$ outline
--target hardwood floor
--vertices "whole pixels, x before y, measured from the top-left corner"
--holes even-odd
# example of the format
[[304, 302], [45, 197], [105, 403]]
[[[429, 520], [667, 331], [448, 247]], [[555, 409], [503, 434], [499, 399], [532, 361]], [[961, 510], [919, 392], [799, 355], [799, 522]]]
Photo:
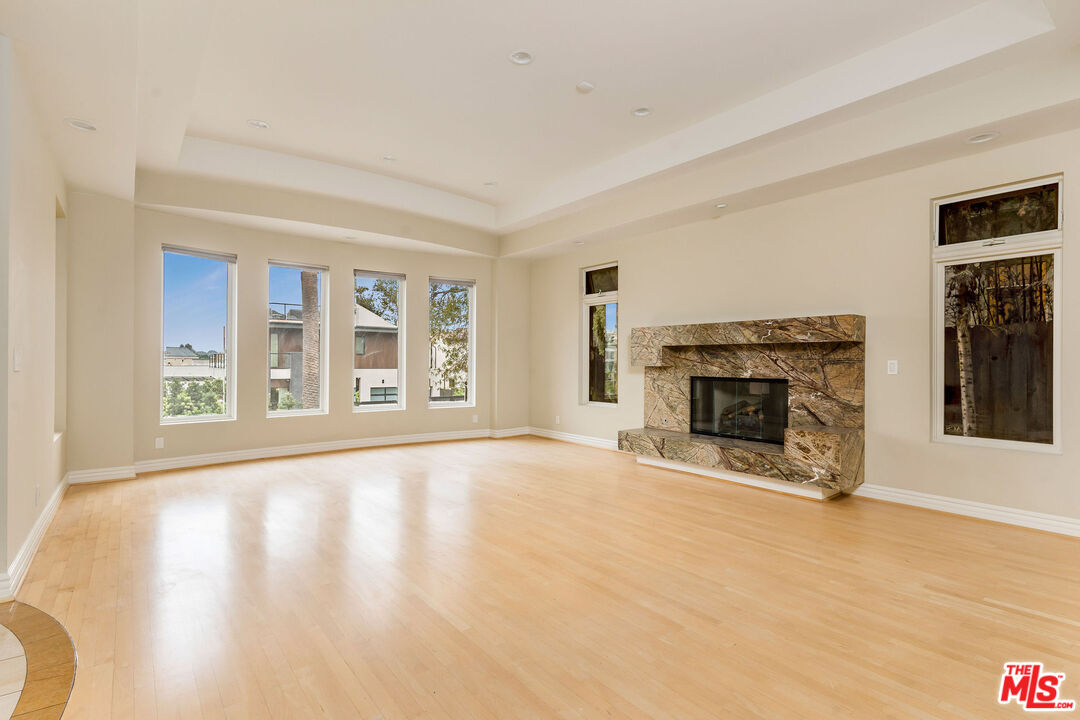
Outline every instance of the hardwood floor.
[[1080, 699], [1080, 540], [859, 498], [819, 503], [635, 464], [631, 456], [533, 437], [370, 449], [151, 474], [132, 481], [70, 488], [17, 597], [58, 617], [76, 640], [78, 671], [66, 718], [483, 718], [1020, 718], [1022, 710], [995, 702], [1004, 662], [1035, 659], [1066, 675], [1064, 697]]

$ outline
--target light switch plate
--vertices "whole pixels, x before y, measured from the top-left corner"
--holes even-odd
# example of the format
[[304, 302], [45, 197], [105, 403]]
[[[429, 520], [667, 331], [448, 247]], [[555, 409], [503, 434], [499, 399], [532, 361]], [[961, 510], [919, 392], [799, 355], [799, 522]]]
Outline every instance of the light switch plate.
[[12, 351], [12, 372], [21, 372], [22, 368], [22, 352], [20, 347], [14, 347]]
[[887, 370], [888, 374], [893, 375], [898, 374], [898, 360], [888, 360], [887, 365]]
[[554, 421], [555, 425], [559, 425], [561, 423], [561, 419], [559, 415], [556, 415]]

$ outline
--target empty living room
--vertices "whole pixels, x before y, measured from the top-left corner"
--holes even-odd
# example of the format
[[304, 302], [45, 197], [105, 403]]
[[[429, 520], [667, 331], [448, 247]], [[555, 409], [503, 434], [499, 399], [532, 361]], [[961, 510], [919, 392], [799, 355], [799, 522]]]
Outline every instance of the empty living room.
[[0, 709], [0, 720], [908, 720], [1079, 717], [1080, 694], [1080, 378], [1080, 260], [1067, 219], [1080, 212], [1080, 0], [452, 0], [183, 0], [0, 0]]

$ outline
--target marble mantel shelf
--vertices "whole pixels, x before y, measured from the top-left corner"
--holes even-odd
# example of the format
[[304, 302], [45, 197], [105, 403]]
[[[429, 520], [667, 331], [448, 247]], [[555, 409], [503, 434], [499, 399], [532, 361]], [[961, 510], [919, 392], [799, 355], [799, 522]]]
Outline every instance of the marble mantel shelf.
[[865, 342], [865, 317], [861, 315], [844, 314], [790, 318], [632, 328], [630, 340], [630, 357], [632, 366], [664, 367], [663, 351], [665, 347], [819, 343]]

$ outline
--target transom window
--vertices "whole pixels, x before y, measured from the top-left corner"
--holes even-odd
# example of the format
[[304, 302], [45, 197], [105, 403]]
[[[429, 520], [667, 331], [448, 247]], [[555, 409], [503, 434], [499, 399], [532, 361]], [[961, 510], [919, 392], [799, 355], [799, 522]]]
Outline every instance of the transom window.
[[1062, 236], [1061, 177], [1051, 177], [934, 201], [934, 439], [942, 442], [1060, 452], [1060, 410], [1061, 326], [1057, 320], [1056, 303], [1060, 290]]

